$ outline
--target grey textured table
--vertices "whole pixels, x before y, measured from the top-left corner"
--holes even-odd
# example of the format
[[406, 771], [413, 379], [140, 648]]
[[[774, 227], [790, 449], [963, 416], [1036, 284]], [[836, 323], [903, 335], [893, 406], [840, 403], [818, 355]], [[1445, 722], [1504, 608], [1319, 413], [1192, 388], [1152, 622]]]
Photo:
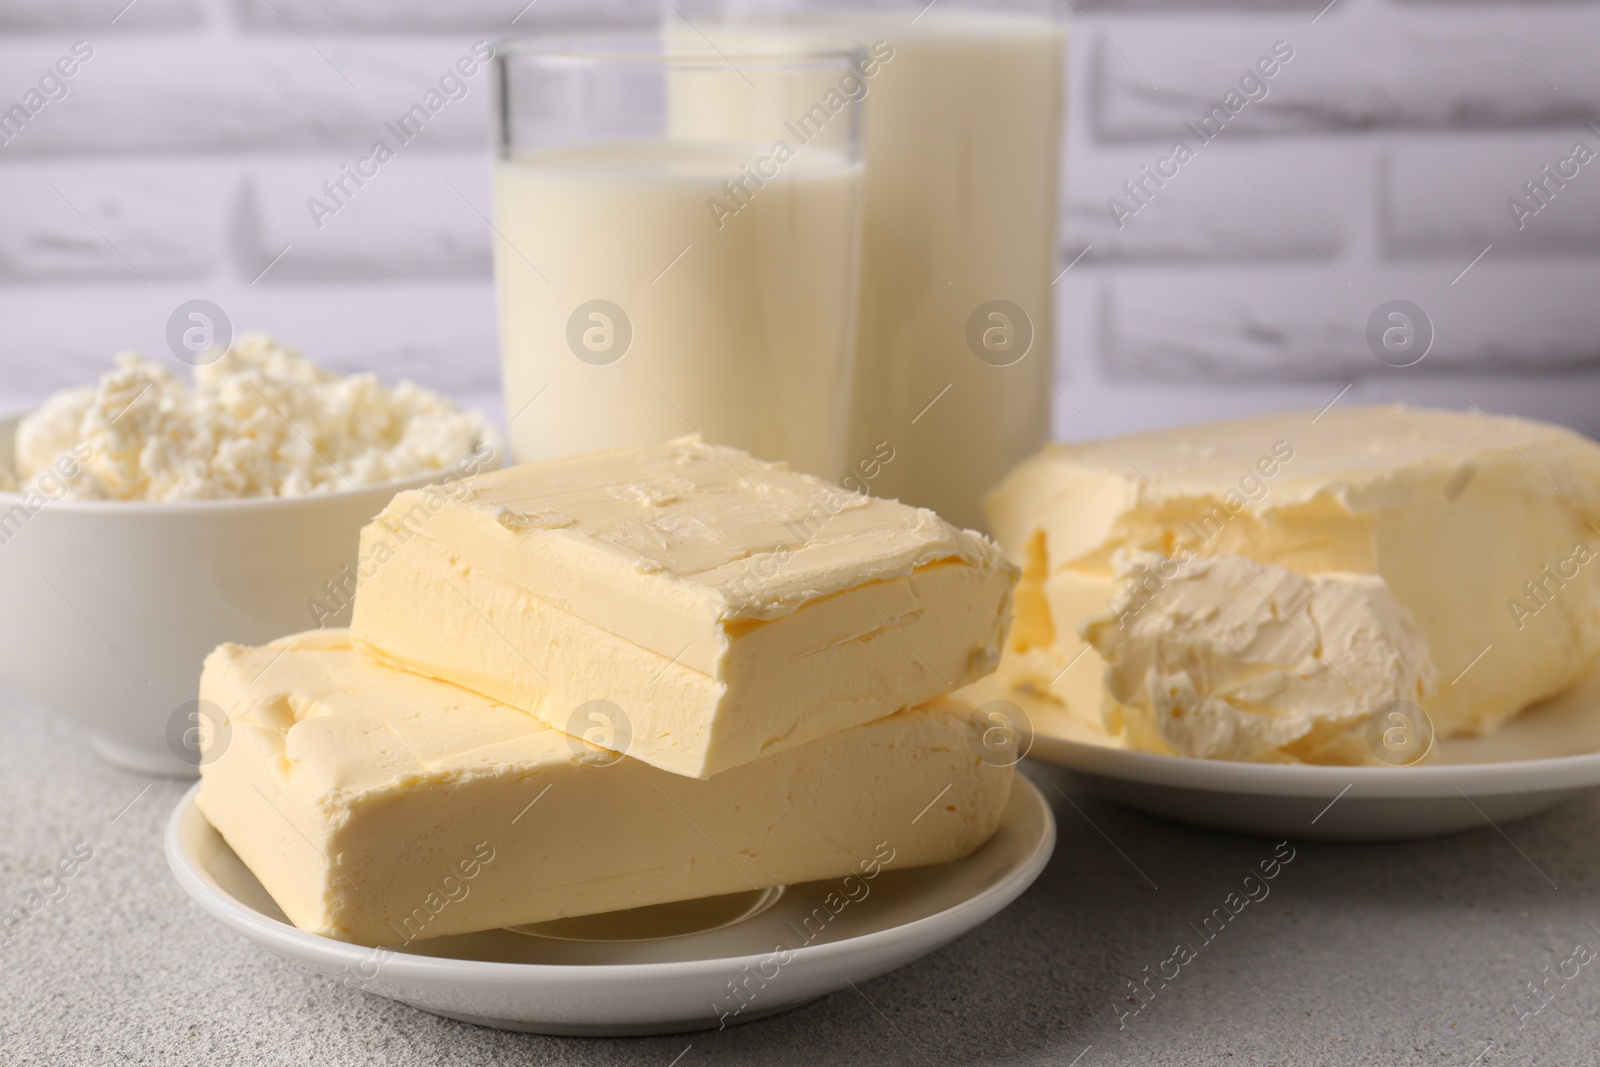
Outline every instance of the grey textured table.
[[[716, 1032], [652, 1039], [558, 1039], [475, 1028], [353, 992], [275, 957], [214, 924], [182, 896], [166, 869], [159, 842], [165, 821], [185, 786], [111, 770], [78, 744], [68, 726], [0, 690], [0, 916], [21, 904], [62, 858], [93, 852], [35, 916], [0, 932], [0, 1064], [486, 1064], [908, 1064], [984, 1063], [1117, 1064], [1593, 1064], [1600, 1060], [1600, 960], [1586, 966], [1520, 1028], [1517, 1004], [1530, 1008], [1524, 985], [1560, 968], [1579, 942], [1600, 950], [1599, 798], [1593, 796], [1529, 821], [1438, 840], [1369, 846], [1300, 843], [1262, 901], [1248, 905], [1208, 944], [1193, 930], [1273, 849], [1273, 842], [1193, 830], [1140, 815], [1074, 791], [1069, 777], [1043, 766], [1026, 768], [1055, 800], [1061, 835], [1054, 861], [1033, 888], [999, 917], [932, 956], [878, 980], [774, 1018]], [[1135, 1015], [1125, 982], [1155, 971], [1181, 940], [1200, 948]]]

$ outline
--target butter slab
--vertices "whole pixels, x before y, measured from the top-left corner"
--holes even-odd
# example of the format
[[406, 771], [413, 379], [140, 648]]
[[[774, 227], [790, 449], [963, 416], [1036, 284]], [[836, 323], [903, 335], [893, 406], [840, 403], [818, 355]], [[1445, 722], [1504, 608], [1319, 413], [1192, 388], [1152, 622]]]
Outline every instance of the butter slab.
[[1589, 672], [1600, 653], [1600, 505], [1600, 445], [1568, 429], [1523, 419], [1396, 406], [1337, 406], [1323, 413], [1291, 412], [1128, 436], [1080, 445], [1052, 445], [1022, 464], [985, 501], [996, 537], [1024, 571], [1003, 673], [1014, 681], [1050, 691], [1080, 717], [1097, 717], [1104, 695], [1102, 658], [1083, 642], [1079, 628], [1086, 619], [1123, 612], [1137, 599], [1113, 571], [1118, 552], [1147, 551], [1170, 557], [1187, 548], [1199, 557], [1238, 556], [1311, 576], [1340, 572], [1379, 575], [1422, 633], [1439, 676], [1437, 692], [1421, 701], [1440, 737], [1491, 731], [1529, 704], [1562, 693]]
[[993, 671], [1004, 642], [1016, 572], [993, 543], [923, 510], [847, 490], [730, 448], [689, 439], [525, 465], [466, 480], [457, 499], [433, 491], [403, 492], [364, 530], [352, 632], [357, 642], [397, 666], [457, 684], [526, 710], [557, 729], [583, 733], [593, 701], [606, 701], [617, 729], [606, 744], [656, 767], [700, 779], [932, 699]]
[[958, 859], [972, 852], [996, 830], [1011, 786], [1012, 770], [983, 760], [982, 729], [967, 706], [948, 699], [883, 718], [700, 781], [668, 773], [552, 730], [525, 713], [458, 687], [387, 667], [354, 649], [345, 631], [327, 630], [286, 638], [263, 647], [220, 646], [206, 660], [199, 693], [228, 716], [227, 744], [203, 760], [198, 806], [298, 928], [355, 943], [396, 945], [419, 939], [843, 876], [892, 849], [896, 869]]

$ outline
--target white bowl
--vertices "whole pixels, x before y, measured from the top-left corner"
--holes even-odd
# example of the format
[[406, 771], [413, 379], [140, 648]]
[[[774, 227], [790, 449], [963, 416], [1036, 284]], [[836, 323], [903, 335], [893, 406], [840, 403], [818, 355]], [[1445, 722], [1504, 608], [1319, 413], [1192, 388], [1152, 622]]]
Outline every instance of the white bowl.
[[[95, 750], [114, 764], [145, 773], [193, 776], [197, 763], [190, 745], [199, 672], [204, 655], [224, 641], [258, 644], [295, 631], [348, 624], [348, 596], [333, 604], [324, 583], [341, 584], [357, 561], [359, 531], [399, 490], [427, 485], [448, 473], [443, 471], [389, 484], [314, 496], [168, 503], [49, 500], [31, 514], [18, 493], [0, 493], [0, 675], [39, 703], [83, 725]], [[0, 419], [0, 456], [10, 457], [18, 416]], [[318, 600], [340, 611], [320, 619], [311, 604]]]
[[[1050, 806], [1032, 783], [1019, 774], [999, 828], [992, 838], [966, 859], [946, 864], [881, 872], [863, 895], [839, 904], [838, 880], [791, 886], [781, 893], [739, 894], [729, 921], [709, 920], [686, 932], [676, 920], [700, 901], [520, 928], [433, 938], [393, 949], [364, 948], [296, 929], [193, 803], [197, 788], [186, 794], [167, 823], [166, 860], [182, 889], [213, 919], [268, 950], [339, 980], [349, 989], [387, 997], [428, 1012], [499, 1029], [574, 1036], [625, 1036], [716, 1029], [780, 1012], [867, 980], [926, 955], [991, 918], [1032, 884], [1050, 859], [1057, 833]], [[787, 960], [775, 952], [779, 945], [792, 950]], [[820, 925], [814, 915], [833, 915]]]

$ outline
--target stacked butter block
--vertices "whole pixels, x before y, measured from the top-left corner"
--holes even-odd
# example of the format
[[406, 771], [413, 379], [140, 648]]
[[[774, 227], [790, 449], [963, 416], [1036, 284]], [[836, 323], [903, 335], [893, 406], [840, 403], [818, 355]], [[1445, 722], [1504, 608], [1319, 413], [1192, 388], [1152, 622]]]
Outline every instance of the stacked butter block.
[[259, 649], [224, 645], [207, 658], [200, 694], [228, 714], [232, 743], [202, 767], [201, 809], [299, 928], [373, 945], [844, 876], [888, 841], [900, 867], [949, 861], [971, 853], [996, 830], [1011, 787], [1011, 767], [984, 747], [986, 723], [948, 693], [994, 670], [1005, 641], [1016, 570], [980, 535], [955, 529], [930, 512], [852, 492], [736, 451], [692, 439], [509, 468], [441, 489], [401, 493], [364, 531], [352, 629], [296, 635]]

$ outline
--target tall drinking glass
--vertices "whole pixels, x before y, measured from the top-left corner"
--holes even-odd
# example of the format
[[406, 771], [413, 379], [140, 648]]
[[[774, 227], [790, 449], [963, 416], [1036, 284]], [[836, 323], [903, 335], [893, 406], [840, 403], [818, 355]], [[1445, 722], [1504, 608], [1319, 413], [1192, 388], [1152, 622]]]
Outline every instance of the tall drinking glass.
[[866, 214], [852, 452], [866, 455], [876, 442], [889, 441], [894, 455], [874, 483], [874, 492], [933, 508], [952, 521], [982, 528], [981, 496], [1049, 437], [1053, 374], [1054, 306], [1066, 34], [1053, 0], [885, 0], [854, 4], [825, 0], [675, 0], [667, 21], [681, 22], [678, 12], [715, 38], [718, 27], [787, 26], [792, 32], [842, 34], [865, 44], [877, 68], [868, 83], [864, 194], [871, 207]]
[[[656, 442], [693, 432], [834, 479], [845, 472], [863, 207], [860, 96], [837, 91], [858, 76], [864, 53], [854, 44], [812, 41], [793, 35], [725, 34], [716, 41], [670, 31], [655, 35], [516, 39], [500, 45], [496, 60], [497, 137], [494, 185], [495, 261], [510, 447], [519, 461]], [[811, 109], [824, 100], [824, 122]]]

